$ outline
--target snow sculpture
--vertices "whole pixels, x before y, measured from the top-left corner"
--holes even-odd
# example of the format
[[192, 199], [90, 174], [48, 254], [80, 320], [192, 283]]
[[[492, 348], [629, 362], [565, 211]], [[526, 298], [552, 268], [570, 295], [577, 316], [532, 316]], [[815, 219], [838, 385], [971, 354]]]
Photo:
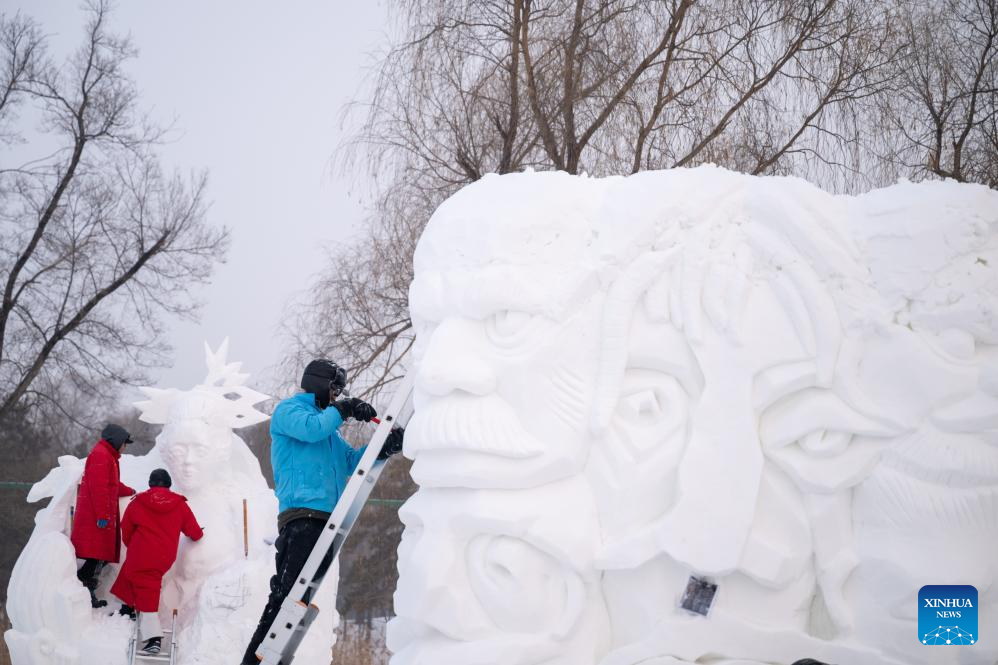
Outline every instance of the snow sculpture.
[[[406, 448], [420, 492], [400, 513], [405, 523], [396, 611], [388, 636], [394, 665], [492, 663], [540, 662], [614, 665], [688, 663], [788, 664], [802, 657], [854, 664], [993, 663], [998, 655], [998, 635], [983, 635], [972, 649], [929, 651], [917, 639], [917, 593], [924, 584], [974, 584], [980, 592], [981, 627], [998, 622], [998, 461], [998, 192], [956, 183], [903, 184], [857, 197], [832, 196], [796, 179], [754, 177], [703, 167], [604, 179], [544, 173], [491, 176], [457, 193], [436, 211], [418, 245], [409, 305], [416, 329], [417, 411], [407, 431]], [[704, 616], [681, 606], [693, 576], [717, 587]], [[534, 594], [549, 583], [567, 591], [557, 612]], [[566, 624], [526, 621], [541, 608]], [[508, 540], [486, 552], [480, 543], [498, 533]], [[440, 565], [448, 566], [453, 584], [444, 584]]]
[[407, 526], [399, 550], [400, 574], [395, 610], [399, 616], [390, 623], [393, 663], [463, 663], [467, 665], [490, 665], [494, 663], [539, 663], [569, 665], [592, 662], [593, 654], [606, 649], [609, 639], [608, 619], [600, 598], [599, 575], [593, 560], [596, 550], [592, 526], [597, 511], [586, 483], [577, 477], [522, 491], [451, 489], [423, 489], [402, 507], [401, 517]]
[[[142, 491], [153, 468], [166, 467], [173, 476], [173, 490], [185, 495], [206, 534], [198, 543], [182, 539], [177, 561], [165, 578], [160, 608], [162, 625], [169, 626], [171, 609], [177, 609], [178, 664], [187, 665], [226, 662], [241, 657], [265, 603], [273, 570], [277, 501], [260, 472], [259, 463], [233, 429], [265, 421], [268, 417], [253, 407], [269, 397], [244, 385], [248, 375], [239, 372], [240, 363], [227, 363], [227, 339], [215, 353], [205, 346], [208, 374], [203, 383], [189, 390], [142, 388], [148, 399], [137, 404], [143, 421], [164, 425], [151, 452], [143, 457], [124, 455], [120, 461], [122, 480]], [[107, 614], [119, 604], [108, 592], [118, 568], [104, 571], [98, 595], [110, 601], [107, 610], [90, 610], [88, 594], [76, 580], [74, 552], [68, 538], [69, 513], [84, 461], [67, 455], [59, 460], [60, 466], [33, 487], [29, 501], [51, 496], [53, 501], [37, 515], [35, 531], [14, 568], [8, 594], [8, 609], [14, 627], [5, 634], [15, 665], [81, 664], [124, 665], [132, 623], [126, 618]], [[328, 661], [335, 622], [335, 583], [325, 585], [316, 601], [324, 612], [299, 651], [304, 662]], [[243, 500], [248, 518], [248, 553], [244, 551]]]

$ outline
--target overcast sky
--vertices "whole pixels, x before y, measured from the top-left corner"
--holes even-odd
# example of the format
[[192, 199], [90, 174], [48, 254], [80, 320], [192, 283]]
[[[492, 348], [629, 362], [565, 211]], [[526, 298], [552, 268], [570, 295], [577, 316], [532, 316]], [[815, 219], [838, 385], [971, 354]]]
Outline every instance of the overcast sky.
[[[330, 160], [343, 135], [339, 123], [343, 106], [355, 98], [378, 53], [387, 43], [385, 2], [381, 0], [288, 2], [172, 0], [165, 2], [119, 2], [110, 22], [116, 31], [130, 33], [140, 54], [131, 67], [144, 105], [159, 122], [176, 126], [173, 142], [162, 149], [166, 165], [187, 171], [209, 170], [210, 222], [230, 228], [232, 241], [227, 263], [219, 267], [210, 286], [196, 293], [206, 304], [199, 324], [176, 323], [169, 334], [176, 364], [159, 375], [160, 386], [188, 388], [204, 378], [202, 339], [216, 345], [226, 336], [230, 336], [230, 360], [242, 360], [255, 385], [270, 383], [268, 372], [282, 354], [278, 328], [285, 303], [309, 284], [310, 276], [324, 267], [323, 247], [357, 235], [364, 215], [357, 185], [340, 175]], [[18, 9], [42, 22], [55, 56], [74, 50], [82, 38], [84, 18], [75, 0], [0, 0], [5, 11]]]

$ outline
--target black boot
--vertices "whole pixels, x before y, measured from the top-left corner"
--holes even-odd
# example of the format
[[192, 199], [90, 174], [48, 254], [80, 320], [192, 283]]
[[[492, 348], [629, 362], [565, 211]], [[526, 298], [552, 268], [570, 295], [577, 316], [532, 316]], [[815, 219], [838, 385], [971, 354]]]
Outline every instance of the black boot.
[[134, 608], [123, 603], [120, 608], [118, 612], [119, 615], [127, 616], [133, 620], [136, 620], [137, 616]]
[[81, 581], [88, 590], [90, 595], [91, 603], [92, 608], [101, 608], [107, 606], [107, 601], [99, 599], [96, 596], [95, 591], [98, 585], [98, 580], [95, 578], [91, 578], [87, 579], [81, 579]]
[[100, 608], [107, 606], [107, 601], [101, 600], [96, 597], [95, 591], [99, 582], [99, 575], [104, 566], [104, 562], [96, 559], [86, 559], [83, 565], [77, 572], [77, 576], [79, 580], [89, 591], [91, 599], [91, 604], [93, 608]]

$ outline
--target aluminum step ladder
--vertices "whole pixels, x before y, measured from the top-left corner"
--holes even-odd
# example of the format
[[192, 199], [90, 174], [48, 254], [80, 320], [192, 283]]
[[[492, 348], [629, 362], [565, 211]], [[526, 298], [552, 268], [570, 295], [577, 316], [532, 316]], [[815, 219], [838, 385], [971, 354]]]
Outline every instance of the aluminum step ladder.
[[138, 653], [141, 647], [138, 633], [139, 623], [138, 616], [135, 620], [128, 648], [128, 665], [135, 665], [139, 663], [160, 662], [169, 663], [169, 665], [175, 665], [176, 661], [177, 646], [175, 633], [177, 616], [177, 609], [172, 610], [171, 628], [163, 630], [162, 650], [156, 655], [146, 655]]
[[[376, 459], [392, 427], [405, 426], [412, 414], [413, 379], [411, 374], [402, 379], [388, 410], [384, 412], [365, 452], [346, 486], [305, 564], [294, 586], [286, 598], [256, 653], [264, 665], [289, 665], [309, 628], [318, 614], [319, 608], [311, 601], [322, 582], [326, 572], [339, 553], [384, 468], [386, 461]], [[329, 557], [329, 564], [320, 572], [320, 568], [325, 557]]]

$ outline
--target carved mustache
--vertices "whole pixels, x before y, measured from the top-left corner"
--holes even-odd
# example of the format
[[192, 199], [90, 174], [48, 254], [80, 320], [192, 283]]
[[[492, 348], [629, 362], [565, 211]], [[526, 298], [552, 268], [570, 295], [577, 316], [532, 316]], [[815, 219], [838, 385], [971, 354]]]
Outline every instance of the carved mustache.
[[517, 459], [529, 458], [543, 454], [543, 445], [524, 430], [512, 408], [498, 396], [490, 395], [484, 397], [453, 395], [445, 399], [433, 401], [424, 408], [417, 409], [406, 429], [406, 450], [408, 455], [414, 457], [419, 451], [442, 450], [461, 450]]

